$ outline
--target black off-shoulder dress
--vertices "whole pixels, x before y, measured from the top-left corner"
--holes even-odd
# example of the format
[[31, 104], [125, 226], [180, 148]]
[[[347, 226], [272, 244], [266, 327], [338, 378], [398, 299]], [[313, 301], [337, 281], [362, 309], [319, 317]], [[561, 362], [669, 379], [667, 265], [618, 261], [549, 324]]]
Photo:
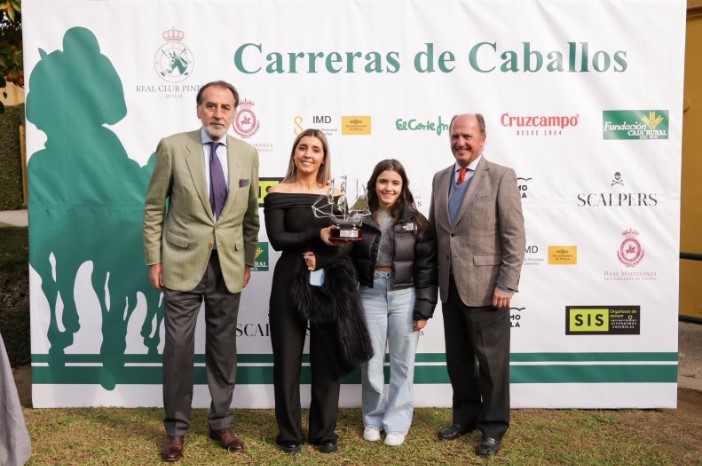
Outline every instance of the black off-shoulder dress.
[[[271, 246], [282, 253], [275, 266], [270, 301], [269, 318], [274, 364], [274, 386], [276, 419], [279, 427], [278, 444], [304, 443], [301, 419], [300, 383], [311, 383], [311, 401], [309, 417], [309, 441], [315, 445], [336, 440], [335, 428], [338, 415], [338, 402], [341, 377], [373, 355], [358, 295], [354, 267], [348, 255], [350, 246], [331, 247], [324, 244], [319, 235], [321, 229], [331, 225], [331, 220], [315, 218], [311, 207], [320, 195], [301, 193], [270, 193], [263, 199], [266, 230]], [[323, 287], [311, 287], [302, 254], [307, 251], [315, 252], [317, 268], [324, 268], [327, 273]], [[301, 366], [304, 343], [309, 323], [311, 380], [301, 379]]]

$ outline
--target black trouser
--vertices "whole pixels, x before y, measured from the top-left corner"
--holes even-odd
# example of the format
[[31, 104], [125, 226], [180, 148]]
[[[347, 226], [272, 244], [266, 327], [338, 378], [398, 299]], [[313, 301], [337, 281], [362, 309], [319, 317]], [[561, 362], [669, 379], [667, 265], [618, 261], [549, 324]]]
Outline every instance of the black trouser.
[[509, 426], [510, 412], [509, 383], [510, 329], [509, 308], [497, 309], [491, 306], [479, 307], [465, 306], [459, 296], [452, 276], [449, 282], [449, 293], [447, 302], [443, 303], [443, 316], [446, 346], [447, 366], [453, 390], [453, 422], [468, 427], [478, 427], [486, 436], [501, 439]]
[[[311, 443], [318, 443], [330, 440], [336, 440], [335, 430], [338, 416], [338, 404], [340, 388], [340, 380], [335, 376], [336, 370], [329, 356], [330, 352], [321, 333], [325, 329], [315, 328], [310, 330], [310, 351], [311, 381], [301, 381], [301, 369], [303, 348], [307, 332], [307, 324], [291, 301], [289, 283], [274, 277], [270, 305], [269, 320], [274, 363], [274, 383], [275, 411], [279, 432], [276, 442], [282, 444], [292, 442], [301, 444], [304, 440], [301, 419], [300, 382], [311, 383], [311, 401], [309, 417], [309, 434], [308, 438]], [[276, 266], [276, 273], [289, 274], [282, 260]]]

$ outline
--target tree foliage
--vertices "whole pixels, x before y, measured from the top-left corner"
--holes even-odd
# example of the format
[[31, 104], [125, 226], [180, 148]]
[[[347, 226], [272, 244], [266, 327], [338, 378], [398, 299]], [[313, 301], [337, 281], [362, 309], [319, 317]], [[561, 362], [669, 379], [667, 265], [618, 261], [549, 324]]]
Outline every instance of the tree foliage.
[[[0, 0], [0, 88], [6, 98], [7, 94], [5, 88], [8, 82], [12, 82], [21, 87], [24, 87], [23, 64], [22, 37], [21, 22], [21, 0]], [[0, 112], [4, 111], [4, 106], [0, 102]]]

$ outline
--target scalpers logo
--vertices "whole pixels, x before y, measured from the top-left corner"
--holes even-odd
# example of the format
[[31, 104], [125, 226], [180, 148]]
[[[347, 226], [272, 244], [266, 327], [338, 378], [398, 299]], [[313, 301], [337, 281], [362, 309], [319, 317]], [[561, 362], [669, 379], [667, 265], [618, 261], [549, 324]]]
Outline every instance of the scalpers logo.
[[579, 114], [571, 115], [512, 115], [508, 113], [503, 113], [500, 118], [500, 123], [503, 127], [510, 128], [514, 128], [516, 136], [535, 137], [540, 137], [561, 136], [569, 128], [577, 127], [579, 124]]
[[520, 195], [522, 199], [527, 199], [528, 197], [528, 182], [532, 180], [532, 178], [531, 177], [527, 178], [522, 177], [518, 177], [517, 180], [518, 188]]
[[186, 33], [174, 28], [163, 32], [162, 37], [166, 40], [166, 44], [159, 48], [154, 59], [155, 70], [159, 76], [166, 81], [174, 83], [183, 81], [192, 73], [194, 66], [194, 59], [191, 51], [181, 42]]
[[255, 104], [252, 100], [244, 99], [239, 104], [232, 126], [233, 130], [240, 136], [243, 138], [248, 138], [254, 135], [259, 130], [260, 122], [252, 109]]
[[415, 132], [417, 131], [434, 133], [438, 136], [449, 130], [449, 124], [444, 121], [440, 115], [438, 115], [435, 120], [410, 118], [409, 119], [399, 118], [395, 120], [395, 127], [397, 131], [408, 131]]
[[622, 111], [603, 111], [603, 138], [606, 140], [645, 140], [668, 139], [668, 131], [669, 119], [667, 110], [624, 110]]
[[267, 242], [259, 242], [256, 251], [254, 262], [254, 267], [250, 270], [255, 271], [269, 271], [269, 246]]
[[628, 267], [634, 267], [638, 265], [644, 257], [645, 252], [638, 240], [639, 232], [631, 228], [621, 233], [625, 238], [621, 243], [617, 254], [620, 261], [621, 262]]
[[626, 191], [623, 177], [620, 171], [616, 171], [608, 183], [614, 191], [606, 192], [577, 193], [577, 207], [655, 207], [658, 203], [658, 194], [649, 192], [647, 193]]
[[236, 337], [270, 337], [270, 327], [269, 323], [253, 322], [243, 323], [239, 322], [241, 323], [237, 323], [236, 330]]

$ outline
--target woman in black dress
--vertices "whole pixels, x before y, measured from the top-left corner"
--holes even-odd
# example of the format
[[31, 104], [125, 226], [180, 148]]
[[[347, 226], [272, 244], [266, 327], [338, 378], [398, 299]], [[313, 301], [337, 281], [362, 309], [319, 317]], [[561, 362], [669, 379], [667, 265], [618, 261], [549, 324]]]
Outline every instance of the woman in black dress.
[[[275, 410], [279, 431], [276, 442], [284, 452], [297, 453], [304, 441], [301, 419], [300, 386], [303, 347], [309, 323], [311, 380], [311, 398], [308, 439], [320, 452], [329, 453], [338, 450], [335, 431], [341, 378], [370, 357], [372, 350], [357, 292], [354, 267], [348, 255], [350, 247], [333, 245], [330, 240], [331, 221], [327, 218], [315, 218], [312, 205], [329, 190], [330, 160], [326, 137], [319, 130], [306, 129], [294, 141], [286, 176], [280, 184], [271, 188], [264, 199], [265, 225], [271, 246], [282, 253], [275, 266], [270, 301], [269, 319], [274, 363], [274, 382]], [[310, 272], [324, 268], [324, 280], [321, 286], [310, 286]]]

